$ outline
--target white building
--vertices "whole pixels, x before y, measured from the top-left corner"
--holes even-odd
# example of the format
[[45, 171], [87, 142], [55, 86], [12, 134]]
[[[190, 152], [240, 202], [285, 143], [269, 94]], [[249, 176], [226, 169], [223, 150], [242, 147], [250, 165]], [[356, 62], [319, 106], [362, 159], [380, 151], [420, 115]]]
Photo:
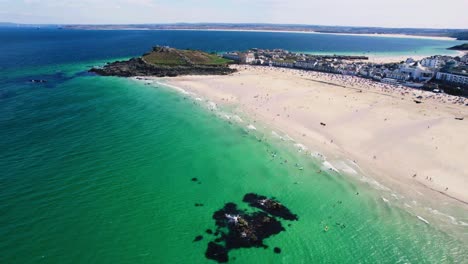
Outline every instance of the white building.
[[241, 55], [241, 62], [248, 64], [250, 64], [254, 62], [255, 62], [255, 57], [254, 53], [245, 53]]
[[294, 62], [277, 61], [273, 61], [272, 64], [272, 66], [279, 67], [293, 68], [294, 66]]
[[437, 81], [438, 80], [455, 83], [466, 85], [468, 85], [468, 74], [464, 73], [457, 74], [457, 73], [438, 72], [436, 76]]
[[468, 63], [468, 54], [464, 56], [461, 58], [461, 60], [462, 62], [467, 63]]
[[295, 63], [295, 67], [297, 68], [306, 69], [314, 69], [317, 63], [316, 62], [304, 61], [299, 61]]
[[255, 57], [254, 53], [248, 52], [250, 53], [227, 52], [229, 53], [222, 54], [224, 55], [221, 57], [228, 59], [243, 63], [247, 64], [251, 64], [255, 62]]
[[400, 67], [399, 72], [405, 74], [409, 75], [410, 78], [417, 81], [428, 81], [434, 77], [434, 71], [429, 69], [429, 68], [423, 66], [419, 63], [414, 63], [416, 64], [402, 64]]
[[405, 62], [405, 63], [409, 64], [417, 62], [412, 58], [407, 58]]
[[236, 52], [227, 52], [229, 53], [225, 53], [221, 56], [224, 58], [236, 61], [240, 61], [241, 59], [240, 54]]
[[390, 84], [394, 84], [394, 85], [398, 84], [398, 81], [394, 79], [386, 78], [384, 78], [380, 81], [383, 83]]
[[432, 57], [424, 58], [421, 62], [421, 64], [423, 67], [427, 67], [431, 68], [438, 69], [443, 67], [445, 63], [439, 56], [434, 56]]
[[409, 80], [410, 78], [409, 74], [401, 72], [397, 70], [394, 71], [385, 75], [387, 76], [385, 77], [398, 80], [403, 81]]

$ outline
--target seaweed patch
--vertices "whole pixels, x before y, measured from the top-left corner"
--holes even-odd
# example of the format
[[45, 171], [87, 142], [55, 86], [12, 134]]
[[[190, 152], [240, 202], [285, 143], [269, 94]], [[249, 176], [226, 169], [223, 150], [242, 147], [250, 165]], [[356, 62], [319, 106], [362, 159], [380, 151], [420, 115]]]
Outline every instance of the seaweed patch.
[[[241, 209], [234, 203], [226, 203], [223, 208], [213, 213], [212, 218], [215, 220], [216, 228], [215, 232], [209, 229], [205, 233], [215, 236], [214, 240], [209, 242], [205, 254], [206, 258], [222, 263], [228, 262], [229, 258], [228, 254], [230, 250], [234, 249], [255, 247], [258, 248], [269, 248], [264, 242], [264, 239], [277, 234], [285, 230], [278, 218], [286, 220], [298, 220], [297, 215], [293, 214], [290, 210], [275, 199], [251, 193], [244, 195], [243, 201], [249, 205], [253, 210], [249, 211]], [[275, 247], [273, 251], [278, 254], [281, 253], [281, 248]]]

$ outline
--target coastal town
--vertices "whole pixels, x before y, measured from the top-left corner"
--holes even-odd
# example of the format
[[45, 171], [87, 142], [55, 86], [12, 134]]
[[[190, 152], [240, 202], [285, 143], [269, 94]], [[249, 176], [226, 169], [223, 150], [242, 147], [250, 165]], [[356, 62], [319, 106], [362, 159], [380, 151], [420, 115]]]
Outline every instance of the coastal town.
[[317, 55], [291, 52], [283, 49], [260, 49], [254, 48], [244, 52], [230, 52], [222, 54], [223, 58], [232, 60], [240, 64], [259, 65], [273, 67], [291, 68], [344, 75], [356, 76], [387, 84], [402, 86], [427, 90], [439, 93], [443, 92], [454, 95], [468, 96], [468, 55], [454, 57], [438, 55], [425, 58], [421, 60], [417, 60], [409, 58], [404, 61], [393, 63], [375, 63], [367, 61], [368, 57], [363, 56]]

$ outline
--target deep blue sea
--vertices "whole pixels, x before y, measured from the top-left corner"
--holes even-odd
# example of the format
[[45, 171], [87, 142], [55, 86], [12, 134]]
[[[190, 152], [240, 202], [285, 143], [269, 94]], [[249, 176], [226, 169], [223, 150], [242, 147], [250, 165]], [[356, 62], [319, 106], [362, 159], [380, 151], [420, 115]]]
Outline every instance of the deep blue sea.
[[99, 31], [44, 29], [22, 29], [0, 28], [0, 43], [2, 49], [0, 53], [0, 69], [5, 69], [9, 67], [40, 66], [62, 63], [81, 62], [141, 55], [156, 45], [165, 45], [177, 48], [192, 49], [199, 49], [211, 52], [219, 52], [241, 50], [252, 48], [280, 48], [292, 51], [297, 51], [330, 54], [366, 54], [385, 55], [418, 54], [429, 55], [454, 53], [445, 49], [457, 44], [459, 41], [434, 40], [430, 39], [395, 38], [320, 34], [257, 32], [193, 31], [120, 31]]
[[[468, 253], [466, 242], [453, 235], [417, 219], [414, 214], [383, 202], [381, 196], [367, 185], [332, 172], [317, 173], [320, 164], [299, 154], [280, 142], [274, 142], [259, 131], [253, 132], [222, 119], [199, 103], [165, 87], [141, 83], [131, 79], [97, 76], [86, 73], [90, 67], [110, 61], [140, 55], [156, 44], [218, 52], [254, 48], [281, 48], [293, 51], [354, 54], [421, 54], [446, 53], [445, 48], [458, 43], [453, 41], [347, 36], [315, 34], [199, 31], [88, 31], [52, 29], [0, 28], [0, 263], [217, 263], [205, 257], [208, 242], [215, 241], [213, 213], [230, 201], [242, 208], [249, 208], [242, 200], [243, 195], [251, 192], [275, 198], [300, 217], [298, 221], [280, 220], [285, 231], [264, 240], [266, 248], [235, 249], [229, 252], [230, 263], [467, 263]], [[30, 79], [43, 79], [48, 83], [31, 83]], [[274, 253], [273, 247], [281, 248], [281, 254]]]

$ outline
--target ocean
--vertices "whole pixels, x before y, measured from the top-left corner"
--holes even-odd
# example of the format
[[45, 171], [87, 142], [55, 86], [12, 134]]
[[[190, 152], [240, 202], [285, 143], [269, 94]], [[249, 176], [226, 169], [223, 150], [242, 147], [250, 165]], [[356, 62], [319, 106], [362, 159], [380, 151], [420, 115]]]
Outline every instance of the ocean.
[[[264, 240], [268, 248], [240, 248], [229, 251], [229, 263], [467, 263], [468, 249], [466, 242], [436, 226], [423, 222], [410, 212], [392, 204], [395, 200], [383, 200], [381, 192], [366, 182], [323, 169], [321, 163], [293, 147], [292, 142], [275, 139], [268, 130], [246, 128], [248, 117], [239, 117], [237, 122], [225, 118], [230, 109], [209, 109], [209, 102], [200, 101], [157, 83], [146, 84], [132, 79], [96, 76], [86, 73], [91, 66], [142, 54], [156, 44], [218, 52], [251, 48], [281, 48], [297, 51], [364, 54], [369, 53], [383, 54], [402, 53], [412, 54], [433, 53], [459, 43], [454, 41], [346, 36], [313, 34], [199, 31], [82, 31], [51, 29], [0, 29], [0, 238], [0, 263], [217, 263], [204, 257], [208, 243], [216, 238], [206, 230], [216, 230], [213, 213], [229, 202], [252, 211], [242, 200], [246, 193], [255, 193], [277, 199], [299, 217], [297, 221], [279, 220], [285, 230]], [[30, 79], [45, 79], [47, 83], [31, 83]], [[281, 248], [281, 253], [274, 253], [274, 247]]]

